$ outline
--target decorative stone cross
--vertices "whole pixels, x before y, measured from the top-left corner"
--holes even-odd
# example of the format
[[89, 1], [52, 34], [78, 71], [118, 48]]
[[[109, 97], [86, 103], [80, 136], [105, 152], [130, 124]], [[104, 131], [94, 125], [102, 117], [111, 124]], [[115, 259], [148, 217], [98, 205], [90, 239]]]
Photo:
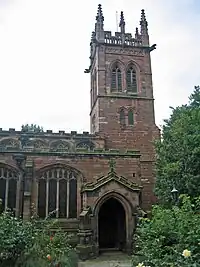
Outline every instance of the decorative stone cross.
[[109, 163], [110, 169], [111, 174], [112, 173], [115, 172], [116, 161], [115, 163], [114, 159], [110, 159]]

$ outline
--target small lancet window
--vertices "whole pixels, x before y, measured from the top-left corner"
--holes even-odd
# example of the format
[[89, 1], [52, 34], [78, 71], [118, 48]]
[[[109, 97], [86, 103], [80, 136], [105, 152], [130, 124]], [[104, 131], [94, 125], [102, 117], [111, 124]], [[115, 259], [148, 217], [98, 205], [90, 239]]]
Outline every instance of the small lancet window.
[[112, 70], [111, 85], [111, 89], [113, 90], [122, 91], [122, 78], [121, 71], [118, 66], [114, 67]]
[[132, 110], [129, 110], [128, 113], [128, 125], [134, 125], [134, 114]]
[[127, 91], [130, 92], [136, 93], [137, 91], [137, 77], [135, 68], [131, 67], [127, 70], [126, 77], [126, 79]]
[[126, 124], [125, 119], [125, 113], [124, 109], [121, 109], [120, 112], [119, 116], [120, 118], [120, 124], [121, 126], [125, 126], [125, 122]]

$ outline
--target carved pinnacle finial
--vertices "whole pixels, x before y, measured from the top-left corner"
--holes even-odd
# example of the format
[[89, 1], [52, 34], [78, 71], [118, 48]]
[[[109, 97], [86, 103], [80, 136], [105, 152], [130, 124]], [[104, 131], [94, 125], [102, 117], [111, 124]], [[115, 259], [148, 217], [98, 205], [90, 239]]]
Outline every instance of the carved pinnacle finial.
[[141, 34], [148, 34], [148, 22], [147, 22], [144, 9], [142, 9], [141, 14], [140, 27], [141, 25]]
[[121, 28], [121, 32], [124, 33], [125, 33], [125, 22], [124, 15], [123, 11], [121, 11], [120, 20], [119, 27]]
[[143, 8], [141, 11], [141, 21], [146, 21], [145, 10]]
[[98, 7], [96, 19], [96, 21], [103, 24], [104, 20], [103, 12], [102, 11], [102, 7], [100, 3], [98, 6]]
[[104, 18], [102, 10], [101, 4], [99, 4], [98, 7], [97, 13], [95, 26], [96, 40], [101, 43], [105, 42], [104, 41]]
[[135, 36], [136, 40], [139, 36], [139, 34], [138, 27], [136, 27]]
[[120, 20], [120, 26], [123, 25], [125, 25], [124, 15], [123, 11], [121, 11]]

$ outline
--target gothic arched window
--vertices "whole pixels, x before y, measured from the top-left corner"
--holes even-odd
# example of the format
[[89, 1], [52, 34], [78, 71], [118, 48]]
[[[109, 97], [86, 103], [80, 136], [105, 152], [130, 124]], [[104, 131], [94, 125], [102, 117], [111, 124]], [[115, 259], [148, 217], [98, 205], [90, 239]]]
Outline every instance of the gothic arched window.
[[134, 125], [134, 115], [133, 110], [129, 110], [128, 113], [128, 125]]
[[135, 68], [132, 66], [130, 67], [129, 68], [126, 73], [126, 81], [127, 91], [130, 92], [137, 93], [137, 76]]
[[77, 148], [81, 148], [90, 149], [91, 150], [95, 148], [95, 147], [94, 143], [88, 140], [89, 141], [83, 141], [77, 144], [76, 147]]
[[1, 202], [0, 208], [0, 212], [7, 210], [5, 209], [10, 209], [15, 215], [17, 196], [17, 183], [19, 179], [19, 174], [15, 169], [5, 166], [0, 166], [0, 197], [2, 204]]
[[120, 68], [116, 65], [114, 66], [116, 67], [113, 67], [111, 75], [111, 89], [114, 90], [118, 91], [122, 91], [122, 76]]
[[121, 126], [125, 126], [126, 123], [125, 118], [125, 113], [124, 109], [121, 109], [119, 113], [120, 124]]
[[77, 173], [70, 169], [63, 167], [54, 167], [45, 171], [40, 175], [38, 183], [38, 215], [43, 218], [48, 216], [51, 212], [51, 217], [62, 218], [77, 218]]

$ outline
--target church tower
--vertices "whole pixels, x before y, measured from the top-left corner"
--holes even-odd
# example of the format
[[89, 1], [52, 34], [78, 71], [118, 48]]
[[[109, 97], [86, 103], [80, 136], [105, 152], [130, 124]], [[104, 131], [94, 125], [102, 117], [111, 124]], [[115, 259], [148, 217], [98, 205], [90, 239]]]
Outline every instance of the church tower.
[[96, 18], [95, 29], [92, 35], [90, 46], [90, 68], [85, 72], [90, 72], [91, 78], [91, 111], [90, 116], [92, 133], [97, 132], [102, 133], [109, 136], [119, 132], [130, 134], [140, 128], [155, 126], [154, 105], [152, 79], [151, 62], [150, 53], [156, 48], [155, 44], [150, 46], [149, 41], [148, 28], [148, 24], [146, 19], [144, 10], [141, 11], [140, 29], [136, 28], [134, 37], [131, 33], [126, 33], [125, 25], [126, 25], [123, 12], [121, 12], [119, 27], [120, 31], [113, 36], [111, 32], [104, 30], [104, 18], [101, 5], [99, 5]]
[[156, 49], [156, 44], [151, 45], [149, 41], [148, 24], [144, 10], [141, 11], [140, 28], [136, 27], [134, 36], [130, 33], [126, 33], [126, 25], [123, 12], [121, 12], [119, 25], [120, 31], [112, 35], [111, 31], [104, 31], [104, 18], [101, 5], [99, 5], [96, 18], [95, 29], [92, 33], [90, 48], [90, 67], [84, 71], [91, 74], [91, 110], [90, 114], [91, 128], [91, 133], [95, 133], [105, 138], [106, 149], [116, 149], [123, 151], [129, 149], [136, 150], [140, 152], [141, 183], [143, 187], [143, 205], [148, 206], [154, 201], [152, 198], [155, 179], [155, 174], [154, 167], [155, 159], [154, 140], [160, 138], [160, 132], [155, 123], [154, 104], [153, 87], [152, 83], [151, 52]]

